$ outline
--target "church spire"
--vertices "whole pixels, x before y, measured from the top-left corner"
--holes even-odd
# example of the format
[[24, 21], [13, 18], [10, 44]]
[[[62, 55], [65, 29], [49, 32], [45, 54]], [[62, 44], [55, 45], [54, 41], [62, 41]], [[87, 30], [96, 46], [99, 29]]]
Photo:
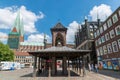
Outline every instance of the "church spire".
[[21, 19], [19, 30], [20, 30], [20, 35], [23, 36], [24, 36], [24, 30], [23, 19]]
[[19, 34], [20, 30], [20, 11], [18, 11], [17, 16], [14, 23], [12, 30], [12, 32], [15, 28], [16, 30]]

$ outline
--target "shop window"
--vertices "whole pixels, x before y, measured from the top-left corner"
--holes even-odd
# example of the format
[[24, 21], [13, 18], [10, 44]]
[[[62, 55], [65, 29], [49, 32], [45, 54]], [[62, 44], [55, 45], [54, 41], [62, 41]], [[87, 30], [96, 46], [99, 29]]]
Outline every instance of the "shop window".
[[107, 33], [106, 32], [105, 37], [106, 41], [109, 40], [109, 34]]
[[116, 35], [120, 35], [120, 25], [119, 25], [115, 28], [116, 34]]
[[107, 22], [109, 28], [110, 27], [112, 26], [112, 22], [110, 18]]
[[120, 50], [120, 39], [118, 39], [118, 44]]
[[112, 51], [111, 44], [108, 44], [107, 47], [108, 53], [112, 53]]
[[103, 47], [104, 54], [107, 54], [107, 48], [105, 44]]
[[118, 52], [118, 49], [117, 42], [116, 41], [112, 42], [113, 53], [114, 52]]
[[115, 36], [114, 30], [111, 30], [110, 33], [110, 37], [112, 38], [116, 37]]
[[114, 14], [112, 17], [113, 23], [116, 23], [118, 20], [117, 14]]
[[105, 37], [103, 35], [101, 38], [102, 43], [106, 42], [105, 41]]
[[103, 26], [104, 32], [107, 28], [106, 22]]

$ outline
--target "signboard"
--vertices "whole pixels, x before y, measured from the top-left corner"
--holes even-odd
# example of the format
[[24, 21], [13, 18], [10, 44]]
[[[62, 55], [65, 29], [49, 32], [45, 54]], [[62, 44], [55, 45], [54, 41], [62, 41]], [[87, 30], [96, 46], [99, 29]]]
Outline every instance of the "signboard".
[[103, 61], [103, 68], [106, 69], [107, 69], [107, 62], [105, 61]]
[[112, 60], [113, 68], [115, 70], [119, 70], [119, 65], [118, 60]]
[[118, 59], [119, 69], [120, 71], [120, 59]]
[[109, 60], [107, 62], [108, 69], [113, 69], [112, 66], [112, 62], [113, 61]]
[[100, 60], [98, 64], [99, 68], [99, 69], [103, 69], [103, 62], [101, 61]]

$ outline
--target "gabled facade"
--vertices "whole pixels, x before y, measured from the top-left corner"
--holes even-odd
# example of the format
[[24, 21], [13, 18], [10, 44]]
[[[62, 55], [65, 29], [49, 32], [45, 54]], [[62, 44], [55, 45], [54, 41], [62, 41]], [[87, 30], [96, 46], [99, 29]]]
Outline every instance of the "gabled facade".
[[56, 46], [61, 45], [62, 46], [66, 46], [66, 38], [67, 28], [64, 27], [61, 23], [57, 23], [52, 29], [51, 27], [52, 39], [52, 46]]
[[116, 70], [120, 70], [120, 7], [104, 21], [102, 25], [100, 25], [100, 26], [94, 33], [95, 39], [95, 43], [97, 54], [98, 63], [100, 66], [100, 68], [109, 69]]
[[83, 57], [85, 57], [85, 62], [86, 64], [90, 63], [94, 64], [97, 63], [97, 59], [96, 54], [94, 40], [94, 32], [99, 26], [102, 22], [101, 23], [99, 18], [98, 21], [87, 21], [87, 19], [86, 18], [84, 24], [82, 24], [80, 28], [80, 25], [79, 28], [76, 33], [75, 36], [75, 41], [76, 49], [81, 50], [89, 50], [93, 51]]

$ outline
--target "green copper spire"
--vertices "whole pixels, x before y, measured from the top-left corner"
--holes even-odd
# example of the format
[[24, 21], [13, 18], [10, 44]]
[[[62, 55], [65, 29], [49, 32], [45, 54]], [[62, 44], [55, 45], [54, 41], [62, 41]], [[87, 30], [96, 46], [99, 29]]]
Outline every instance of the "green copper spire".
[[20, 31], [20, 35], [23, 36], [24, 36], [24, 30], [23, 19], [22, 19], [20, 23], [20, 28], [19, 26]]
[[18, 11], [17, 16], [14, 23], [12, 30], [15, 28], [16, 28], [18, 33], [19, 33], [20, 29], [19, 31], [20, 27], [19, 29], [20, 25], [20, 11]]
[[21, 21], [20, 14], [20, 9], [17, 14], [17, 17], [16, 18], [12, 29], [11, 32], [11, 34], [13, 30], [15, 27], [20, 36], [24, 36], [24, 32], [23, 19]]

